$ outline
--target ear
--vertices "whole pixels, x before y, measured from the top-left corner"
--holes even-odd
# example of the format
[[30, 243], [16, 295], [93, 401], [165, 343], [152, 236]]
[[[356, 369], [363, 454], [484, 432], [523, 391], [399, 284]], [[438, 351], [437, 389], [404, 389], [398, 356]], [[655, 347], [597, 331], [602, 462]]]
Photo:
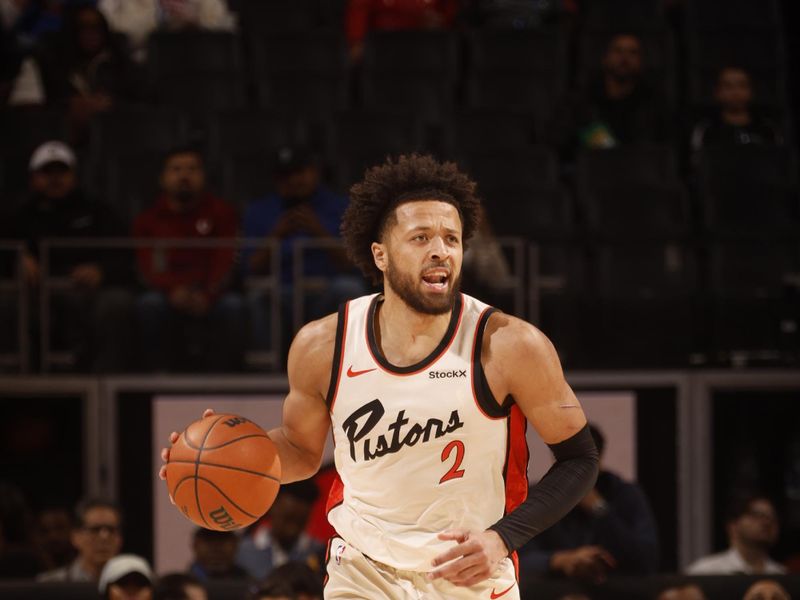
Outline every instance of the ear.
[[385, 246], [384, 244], [373, 242], [371, 246], [371, 249], [373, 256], [374, 261], [377, 267], [381, 272], [385, 272], [387, 267], [388, 259]]

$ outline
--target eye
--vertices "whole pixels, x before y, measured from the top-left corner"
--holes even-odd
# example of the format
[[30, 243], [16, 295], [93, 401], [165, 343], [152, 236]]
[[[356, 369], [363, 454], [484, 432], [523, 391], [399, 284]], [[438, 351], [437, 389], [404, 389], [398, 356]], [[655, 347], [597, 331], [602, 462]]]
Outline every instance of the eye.
[[450, 235], [447, 239], [449, 243], [456, 244], [458, 244], [460, 240], [459, 239], [458, 237], [454, 235]]
[[426, 241], [427, 239], [427, 235], [425, 234], [418, 234], [413, 237], [412, 240], [417, 241]]

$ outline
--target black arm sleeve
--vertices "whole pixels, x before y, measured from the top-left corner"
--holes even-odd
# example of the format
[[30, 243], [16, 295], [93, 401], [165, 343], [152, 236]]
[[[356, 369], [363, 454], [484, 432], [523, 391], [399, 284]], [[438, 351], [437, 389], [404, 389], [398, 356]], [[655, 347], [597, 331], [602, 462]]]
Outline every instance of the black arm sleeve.
[[549, 527], [566, 515], [594, 486], [598, 475], [599, 456], [587, 424], [584, 428], [571, 437], [557, 444], [549, 446], [556, 458], [556, 462], [537, 485], [533, 487], [525, 502], [490, 527], [499, 534], [509, 551], [516, 550], [537, 534]]

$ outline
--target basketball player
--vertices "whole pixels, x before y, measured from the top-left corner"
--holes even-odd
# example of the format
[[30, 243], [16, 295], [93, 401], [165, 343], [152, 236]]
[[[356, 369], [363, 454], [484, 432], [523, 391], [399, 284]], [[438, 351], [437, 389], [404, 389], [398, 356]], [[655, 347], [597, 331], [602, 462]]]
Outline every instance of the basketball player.
[[[383, 293], [354, 299], [333, 315], [310, 323], [298, 332], [287, 359], [290, 390], [284, 404], [282, 425], [268, 433], [279, 449], [284, 483], [308, 478], [318, 470], [329, 431], [333, 432], [338, 476], [328, 503], [329, 519], [338, 534], [329, 544], [325, 598], [519, 599], [514, 550], [567, 513], [595, 484], [598, 456], [581, 407], [564, 378], [556, 352], [546, 337], [532, 325], [500, 312], [458, 291], [464, 244], [476, 229], [479, 203], [474, 194], [475, 184], [452, 163], [442, 164], [429, 157], [412, 154], [371, 169], [353, 190], [341, 228], [349, 255], [368, 277], [383, 282]], [[528, 421], [552, 450], [557, 461], [528, 497], [526, 427]]]

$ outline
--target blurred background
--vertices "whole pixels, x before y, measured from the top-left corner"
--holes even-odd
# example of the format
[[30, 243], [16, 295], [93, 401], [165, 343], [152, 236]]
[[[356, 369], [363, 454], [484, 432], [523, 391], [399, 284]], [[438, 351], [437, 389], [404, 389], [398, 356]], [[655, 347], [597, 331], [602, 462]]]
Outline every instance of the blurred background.
[[[118, 550], [137, 553], [160, 571], [159, 530], [169, 531], [170, 508], [156, 476], [161, 429], [181, 429], [184, 421], [164, 425], [162, 415], [198, 414], [210, 401], [218, 411], [264, 404], [264, 427], [278, 421], [289, 341], [303, 322], [334, 312], [344, 300], [374, 291], [343, 255], [338, 230], [350, 186], [387, 157], [416, 151], [456, 162], [476, 180], [486, 217], [465, 258], [463, 290], [535, 324], [553, 340], [570, 381], [605, 434], [609, 469], [636, 487], [646, 520], [647, 563], [585, 571], [529, 564], [521, 582], [548, 599], [579, 590], [596, 598], [654, 598], [699, 558], [731, 547], [736, 501], [758, 496], [772, 505], [775, 533], [760, 545], [785, 571], [800, 572], [800, 237], [796, 143], [798, 4], [788, 0], [0, 0], [0, 400], [0, 577], [16, 581], [66, 567], [83, 554], [73, 535], [87, 524], [76, 503], [90, 496], [120, 516]], [[266, 580], [239, 557], [237, 571], [209, 578], [206, 567], [193, 571], [217, 598], [241, 598]], [[708, 598], [740, 598], [752, 581], [736, 577], [700, 585]], [[47, 547], [48, 517], [63, 516], [60, 552]], [[234, 539], [240, 553], [264, 541], [256, 528]], [[185, 528], [178, 542], [192, 565], [198, 541]], [[76, 598], [87, 590], [50, 583], [46, 593]], [[43, 590], [21, 582], [6, 593], [33, 598]], [[325, 472], [317, 483], [316, 512], [330, 482]], [[96, 581], [105, 560], [97, 559], [83, 580]], [[604, 543], [589, 535], [569, 549]], [[308, 538], [325, 544], [324, 522]], [[798, 594], [797, 579], [782, 574], [785, 587]]]

